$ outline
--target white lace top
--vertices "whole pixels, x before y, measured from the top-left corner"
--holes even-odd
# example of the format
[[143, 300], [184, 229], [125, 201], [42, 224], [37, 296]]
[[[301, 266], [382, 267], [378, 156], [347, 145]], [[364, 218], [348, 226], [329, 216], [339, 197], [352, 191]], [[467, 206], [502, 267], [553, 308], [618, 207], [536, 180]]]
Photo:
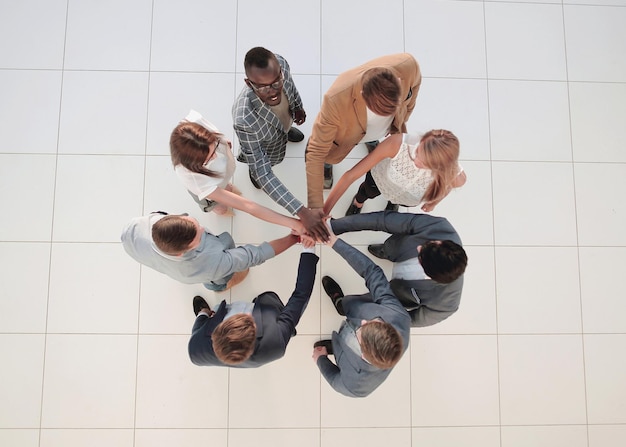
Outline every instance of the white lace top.
[[415, 154], [421, 138], [417, 135], [404, 134], [398, 153], [392, 159], [386, 158], [381, 161], [371, 169], [371, 174], [383, 196], [392, 203], [407, 206], [417, 206], [421, 204], [424, 195], [433, 178], [431, 170], [416, 167], [414, 163]]

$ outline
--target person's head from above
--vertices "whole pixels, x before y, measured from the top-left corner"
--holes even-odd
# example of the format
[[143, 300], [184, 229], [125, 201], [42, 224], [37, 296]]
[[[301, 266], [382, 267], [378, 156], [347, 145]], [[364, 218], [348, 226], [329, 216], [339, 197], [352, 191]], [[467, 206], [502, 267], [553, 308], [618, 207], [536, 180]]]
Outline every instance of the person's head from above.
[[371, 364], [381, 369], [389, 369], [396, 365], [402, 356], [403, 350], [403, 342], [401, 337], [397, 330], [390, 324], [377, 318], [370, 320], [362, 320], [361, 325], [356, 332], [357, 339], [361, 347], [362, 357]]
[[441, 129], [429, 131], [422, 136], [415, 155], [414, 162], [418, 168], [429, 169], [433, 171], [444, 172], [453, 167], [455, 174], [460, 151], [460, 146], [459, 141], [453, 133], [447, 130]]
[[174, 166], [181, 165], [193, 172], [204, 174], [213, 177], [219, 177], [223, 174], [208, 169], [207, 165], [217, 157], [216, 150], [224, 136], [220, 133], [212, 132], [199, 124], [185, 121], [183, 121], [176, 126], [171, 135], [170, 140], [170, 149], [171, 159]]
[[450, 240], [434, 240], [425, 243], [417, 247], [418, 255], [418, 259], [425, 273], [433, 280], [439, 283], [447, 284], [452, 282], [461, 276], [465, 271], [467, 264], [467, 256], [463, 247]]
[[390, 69], [379, 67], [368, 69], [363, 75], [362, 82], [362, 95], [368, 109], [378, 116], [391, 116], [395, 114], [401, 102], [401, 85], [398, 76]]
[[153, 224], [152, 229], [152, 238], [157, 248], [165, 254], [173, 256], [180, 256], [187, 252], [196, 248], [200, 245], [202, 235], [205, 230], [196, 219], [187, 215], [166, 215]]
[[249, 50], [246, 55], [244, 61], [244, 66], [246, 77], [245, 82], [255, 93], [261, 101], [270, 106], [276, 106], [281, 102], [284, 79], [281, 67], [274, 53], [262, 47], [256, 47]]
[[214, 330], [211, 335], [212, 345], [217, 358], [226, 365], [236, 365], [245, 362], [254, 352], [256, 340], [256, 325], [253, 317], [249, 314], [243, 313], [239, 313], [221, 322]]

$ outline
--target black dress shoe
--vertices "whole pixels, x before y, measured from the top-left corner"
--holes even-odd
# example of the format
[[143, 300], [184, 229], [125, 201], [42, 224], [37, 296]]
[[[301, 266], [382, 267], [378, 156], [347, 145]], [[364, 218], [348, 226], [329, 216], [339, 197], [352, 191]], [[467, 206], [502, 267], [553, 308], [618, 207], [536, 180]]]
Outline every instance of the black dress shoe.
[[299, 130], [295, 128], [291, 127], [289, 131], [288, 132], [288, 141], [291, 142], [301, 142], [304, 138], [304, 134]]
[[211, 311], [210, 307], [206, 301], [200, 296], [195, 296], [193, 299], [193, 306], [194, 314], [197, 316], [201, 309], [205, 308], [209, 309], [209, 313]]
[[395, 204], [391, 203], [393, 202], [388, 201], [386, 206], [385, 211], [392, 211], [397, 212], [399, 209], [399, 205]]
[[362, 210], [362, 207], [357, 207], [354, 203], [354, 198], [353, 200], [347, 211], [346, 210], [345, 216], [349, 216], [353, 215], [360, 214]]
[[324, 166], [324, 181], [323, 188], [326, 189], [331, 189], [333, 185], [333, 172], [332, 165], [330, 164], [325, 163]]
[[328, 355], [333, 355], [332, 340], [331, 340], [325, 339], [327, 340], [320, 340], [314, 343], [314, 347], [319, 347], [321, 346], [326, 348], [326, 351]]
[[251, 182], [256, 189], [261, 189], [261, 187], [258, 182], [254, 179], [250, 170], [249, 171], [249, 177]]
[[345, 314], [342, 303], [342, 300], [344, 296], [343, 292], [339, 285], [332, 278], [328, 276], [324, 276], [322, 279], [322, 285], [326, 293], [330, 298], [336, 310], [340, 315], [345, 316]]
[[387, 256], [384, 250], [384, 244], [371, 244], [373, 245], [368, 245], [368, 251], [373, 255], [378, 258], [385, 259], [387, 259]]

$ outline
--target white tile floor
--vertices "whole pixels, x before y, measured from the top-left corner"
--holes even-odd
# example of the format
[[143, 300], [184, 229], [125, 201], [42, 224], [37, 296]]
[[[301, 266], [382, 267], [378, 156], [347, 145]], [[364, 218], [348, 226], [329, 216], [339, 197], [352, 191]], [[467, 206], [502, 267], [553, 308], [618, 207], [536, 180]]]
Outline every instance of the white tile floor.
[[[323, 0], [306, 2], [237, 0], [0, 0], [0, 291], [0, 446], [14, 447], [302, 446], [495, 447], [623, 447], [626, 443], [626, 303], [622, 282], [626, 261], [626, 0], [465, 1], [447, 0]], [[221, 298], [197, 286], [181, 285], [127, 258], [118, 241], [120, 230], [128, 219], [157, 209], [191, 213], [215, 231], [231, 231], [238, 243], [257, 243], [285, 232], [241, 213], [233, 219], [202, 215], [173, 175], [168, 156], [168, 134], [191, 107], [199, 110], [232, 137], [230, 107], [242, 85], [242, 61], [246, 50], [260, 44], [288, 58], [309, 116], [302, 130], [309, 135], [323, 93], [339, 72], [382, 54], [409, 51], [420, 61], [424, 79], [409, 129], [450, 128], [460, 137], [468, 184], [445, 201], [435, 212], [448, 217], [460, 232], [470, 257], [461, 309], [445, 323], [412, 332], [411, 347], [387, 382], [366, 400], [350, 400], [332, 392], [310, 359], [312, 343], [338, 326], [339, 319], [317, 282], [310, 304], [284, 359], [252, 371], [195, 367], [187, 358], [186, 345], [193, 318], [190, 298], [200, 291], [213, 305]], [[270, 288], [286, 299], [293, 286], [299, 252], [296, 248], [252, 270], [248, 280], [224, 296], [246, 300]], [[304, 143], [294, 144], [276, 172], [298, 197], [306, 198], [303, 161]], [[331, 249], [320, 247], [319, 276], [333, 273], [348, 292], [364, 291], [364, 284]], [[242, 164], [235, 180], [247, 196], [272, 207], [276, 205], [250, 185]], [[362, 249], [385, 236], [366, 232], [344, 237]], [[349, 169], [365, 151], [359, 147], [335, 170], [337, 176]], [[349, 193], [337, 205], [337, 215], [348, 205]], [[382, 199], [367, 204], [367, 210], [381, 209]]]

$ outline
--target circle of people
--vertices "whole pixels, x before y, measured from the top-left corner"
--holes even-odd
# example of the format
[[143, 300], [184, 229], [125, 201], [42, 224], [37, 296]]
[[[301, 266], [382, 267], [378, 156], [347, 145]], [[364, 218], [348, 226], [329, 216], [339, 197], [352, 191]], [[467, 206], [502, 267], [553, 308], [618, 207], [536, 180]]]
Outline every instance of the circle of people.
[[[191, 362], [201, 366], [257, 367], [282, 357], [310, 298], [316, 273], [315, 243], [330, 245], [363, 279], [370, 293], [346, 296], [337, 282], [329, 276], [322, 277], [322, 286], [339, 314], [347, 318], [329, 339], [315, 342], [312, 357], [324, 378], [337, 392], [350, 397], [366, 397], [383, 382], [408, 348], [411, 327], [430, 326], [443, 320], [458, 310], [467, 260], [459, 235], [445, 217], [398, 212], [398, 205], [430, 211], [453, 189], [464, 185], [467, 176], [459, 165], [459, 141], [451, 131], [439, 129], [416, 135], [407, 133], [406, 126], [415, 104], [422, 78], [417, 60], [407, 53], [383, 56], [340, 74], [325, 94], [305, 150], [308, 206], [295, 197], [271, 169], [284, 160], [288, 142], [301, 142], [305, 136], [293, 126], [305, 123], [306, 115], [286, 59], [260, 46], [247, 51], [244, 63], [245, 83], [232, 108], [233, 126], [241, 147], [237, 160], [248, 165], [250, 181], [291, 215], [281, 214], [243, 197], [238, 188], [231, 182], [236, 165], [231, 142], [214, 125], [193, 109], [173, 130], [170, 140], [171, 159], [176, 175], [203, 211], [232, 217], [234, 208], [291, 230], [287, 236], [257, 245], [236, 246], [228, 231], [215, 236], [189, 215], [172, 215], [159, 211], [132, 220], [124, 229], [121, 238], [126, 252], [140, 263], [187, 284], [201, 283], [214, 292], [226, 291], [242, 281], [253, 266], [259, 265], [300, 242], [302, 246], [295, 289], [285, 305], [275, 292], [264, 292], [251, 302], [223, 300], [214, 311], [200, 295], [193, 298], [193, 309], [196, 317], [188, 347]], [[343, 233], [364, 230], [382, 231], [391, 234], [384, 243], [367, 246], [373, 256], [393, 262], [391, 279], [367, 256], [336, 236]], [[354, 147], [364, 142], [369, 153], [333, 185], [332, 165], [341, 162]], [[365, 176], [343, 218], [329, 218], [334, 206], [351, 184]], [[384, 211], [360, 213], [365, 201], [381, 195], [389, 201]], [[332, 189], [324, 202], [323, 189]]]

